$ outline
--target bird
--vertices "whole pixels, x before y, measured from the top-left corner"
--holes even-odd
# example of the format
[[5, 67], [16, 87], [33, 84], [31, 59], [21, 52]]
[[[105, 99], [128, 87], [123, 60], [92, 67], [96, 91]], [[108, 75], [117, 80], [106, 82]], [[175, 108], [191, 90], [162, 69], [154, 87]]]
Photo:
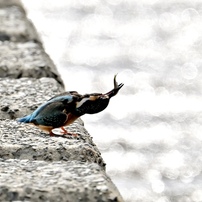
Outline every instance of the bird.
[[62, 134], [73, 135], [67, 131], [64, 127], [69, 125], [73, 123], [78, 118], [85, 114], [93, 114], [98, 113], [104, 110], [108, 105], [111, 98], [117, 94], [124, 84], [122, 83], [118, 84], [116, 80], [117, 73], [114, 77], [114, 88], [110, 91], [106, 93], [97, 93], [83, 94], [85, 95], [80, 94], [76, 91], [69, 91], [61, 93], [53, 97], [41, 105], [32, 113], [28, 115], [21, 118], [17, 119], [18, 122], [32, 124], [36, 126], [42, 130], [49, 133], [52, 136], [56, 135], [51, 131], [56, 128], [61, 128]]

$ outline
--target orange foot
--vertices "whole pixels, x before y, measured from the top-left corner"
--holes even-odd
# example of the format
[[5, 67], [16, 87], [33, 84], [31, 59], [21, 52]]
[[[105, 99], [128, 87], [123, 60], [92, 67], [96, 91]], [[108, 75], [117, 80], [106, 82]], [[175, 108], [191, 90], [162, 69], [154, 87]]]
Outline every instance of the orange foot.
[[71, 135], [71, 133], [67, 133], [69, 132], [63, 127], [61, 127], [62, 133], [63, 134]]
[[[68, 136], [71, 137], [69, 136], [73, 137], [77, 137], [78, 135], [79, 134], [74, 134], [70, 133], [63, 127], [61, 127], [62, 132], [61, 130], [60, 134], [55, 133], [51, 131], [50, 134], [50, 136], [57, 136], [66, 137]], [[63, 135], [60, 135], [61, 134]]]

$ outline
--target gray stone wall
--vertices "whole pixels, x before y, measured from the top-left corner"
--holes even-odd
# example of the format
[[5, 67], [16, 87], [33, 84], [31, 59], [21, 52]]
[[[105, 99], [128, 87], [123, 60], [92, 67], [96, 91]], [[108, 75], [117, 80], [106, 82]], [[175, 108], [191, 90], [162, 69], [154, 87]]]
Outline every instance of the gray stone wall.
[[21, 117], [30, 113], [40, 105], [51, 97], [59, 93], [64, 91], [64, 86], [60, 76], [53, 62], [45, 52], [35, 29], [31, 22], [26, 18], [26, 14], [22, 6], [19, 1], [14, 1], [0, 0], [0, 201], [66, 201], [73, 202], [82, 201], [87, 202], [100, 201], [116, 201], [121, 202], [123, 200], [110, 178], [106, 175], [105, 168], [105, 164], [97, 147], [93, 142], [91, 137], [85, 129], [84, 124], [80, 119], [67, 128], [69, 131], [79, 135], [74, 137], [52, 137], [32, 125], [20, 124], [14, 119]]

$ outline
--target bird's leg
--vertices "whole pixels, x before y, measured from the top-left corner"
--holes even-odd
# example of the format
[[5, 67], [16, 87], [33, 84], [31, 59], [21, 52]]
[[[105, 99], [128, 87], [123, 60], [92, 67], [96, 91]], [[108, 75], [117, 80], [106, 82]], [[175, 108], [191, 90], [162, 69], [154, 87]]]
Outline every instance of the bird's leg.
[[[53, 136], [57, 136], [60, 135], [58, 136], [65, 135], [72, 135], [69, 133], [68, 132], [64, 127], [59, 128], [61, 129], [59, 133], [59, 131], [54, 131], [54, 129], [53, 129], [49, 131], [49, 135], [53, 137]], [[62, 131], [61, 132], [61, 130], [62, 130]]]
[[77, 134], [73, 134], [68, 132], [64, 127], [60, 127], [60, 131], [56, 129], [56, 130], [55, 132], [53, 128], [53, 132], [52, 130], [49, 132], [50, 136], [56, 136], [66, 137], [70, 136], [68, 137], [72, 136], [76, 137], [79, 135]]
[[61, 127], [62, 132], [63, 130], [63, 135], [68, 135], [76, 137], [79, 135], [71, 133], [70, 133], [63, 127]]
[[64, 127], [61, 127], [62, 133], [65, 134], [71, 134], [69, 133], [68, 132]]

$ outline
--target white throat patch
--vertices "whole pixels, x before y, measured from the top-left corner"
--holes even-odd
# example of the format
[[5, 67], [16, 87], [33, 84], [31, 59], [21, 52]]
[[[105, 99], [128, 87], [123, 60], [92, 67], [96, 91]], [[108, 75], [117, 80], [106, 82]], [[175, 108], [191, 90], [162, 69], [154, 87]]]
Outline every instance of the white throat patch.
[[90, 100], [90, 97], [86, 98], [84, 98], [79, 102], [76, 103], [76, 108], [78, 108], [84, 103], [88, 100]]

